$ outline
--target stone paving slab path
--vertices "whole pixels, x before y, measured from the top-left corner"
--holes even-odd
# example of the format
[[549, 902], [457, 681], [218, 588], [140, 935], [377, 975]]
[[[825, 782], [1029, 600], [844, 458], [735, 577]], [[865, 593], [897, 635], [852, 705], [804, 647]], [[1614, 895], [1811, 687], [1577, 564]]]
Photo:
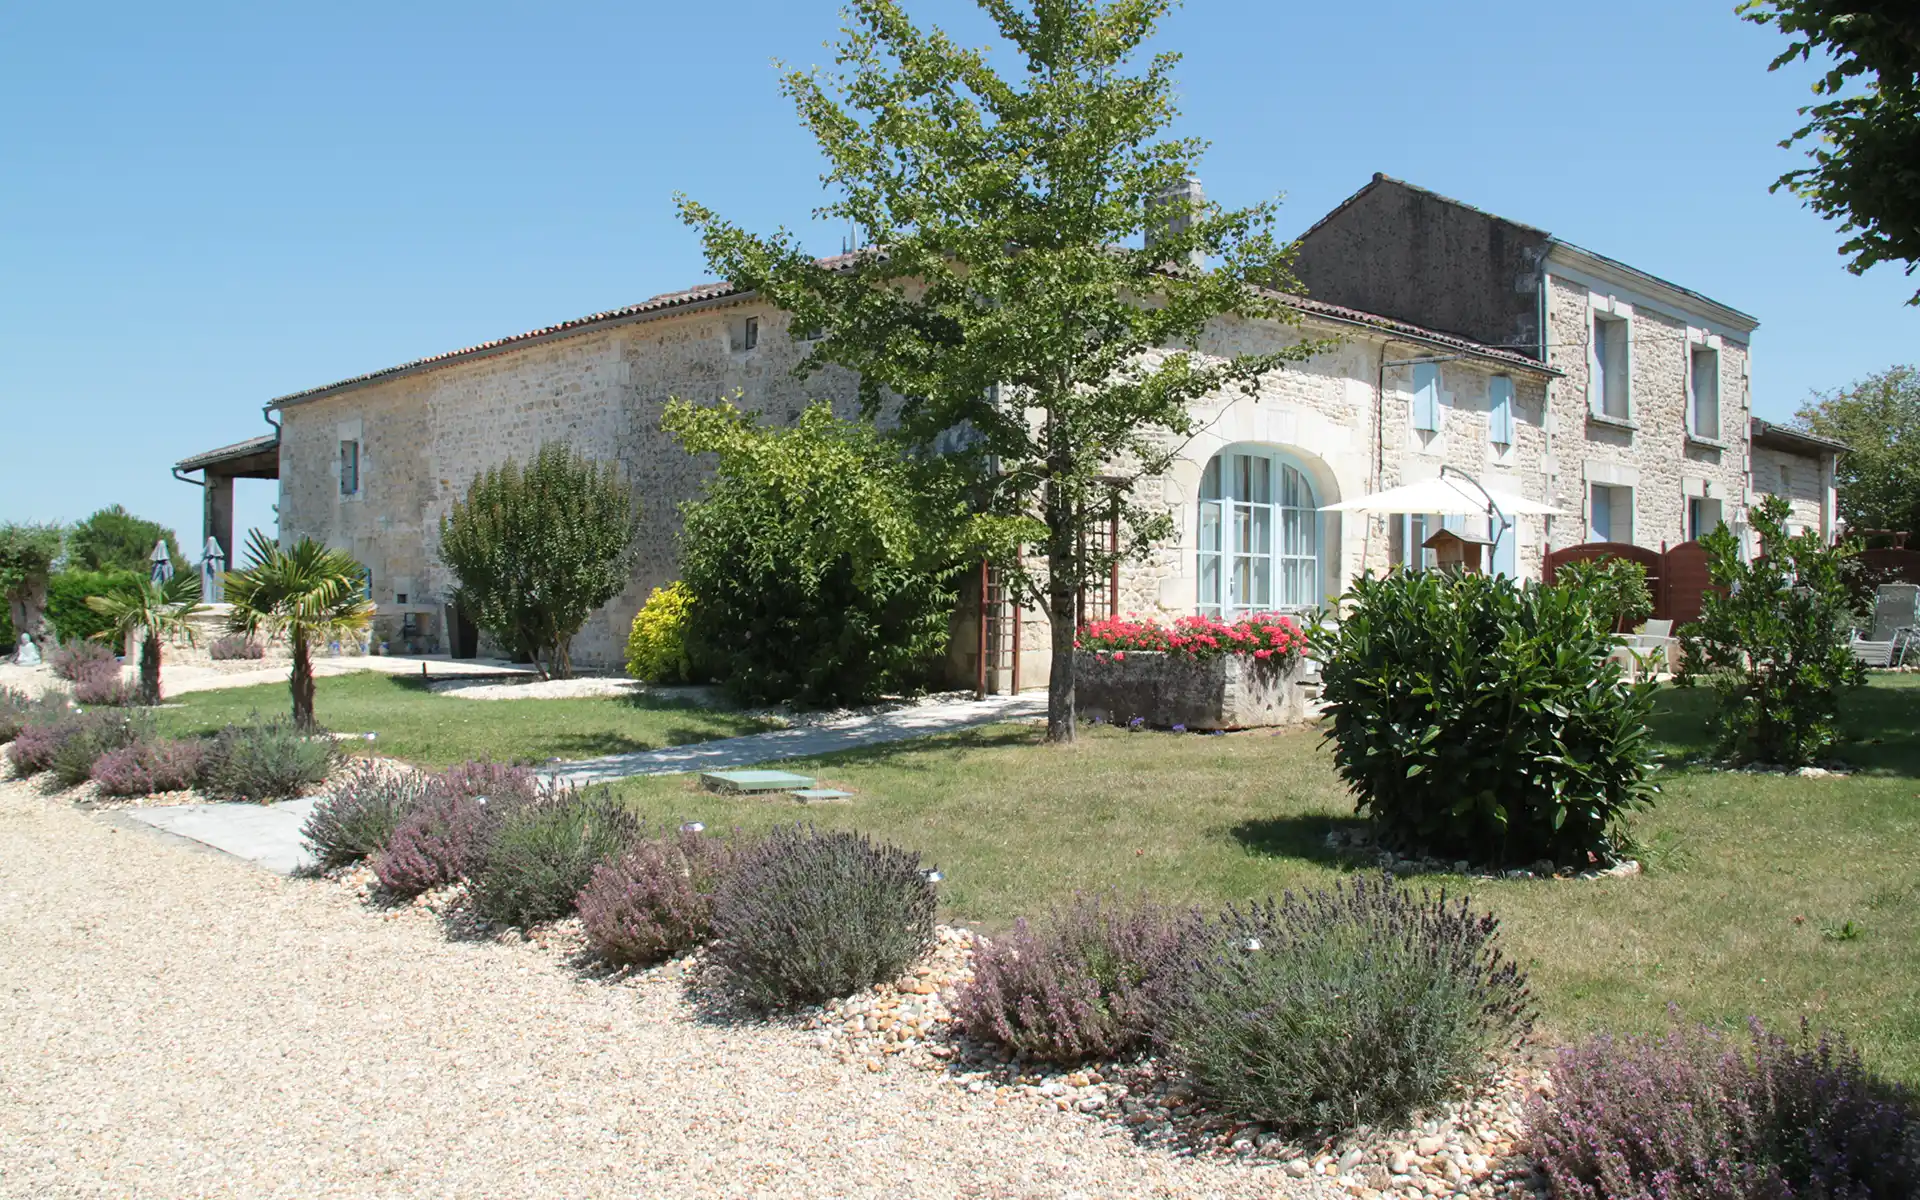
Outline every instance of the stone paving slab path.
[[[1028, 694], [922, 705], [815, 726], [799, 727], [662, 749], [556, 764], [546, 774], [551, 778], [581, 785], [629, 777], [727, 769], [910, 739], [977, 725], [1044, 715], [1045, 695]], [[290, 875], [314, 864], [300, 833], [316, 799], [310, 797], [275, 804], [221, 803], [131, 807], [121, 810], [122, 817], [214, 848], [282, 875]]]
[[1045, 693], [1024, 693], [970, 700], [935, 703], [850, 718], [827, 724], [785, 729], [647, 751], [553, 764], [545, 774], [554, 779], [582, 785], [628, 777], [729, 769], [915, 738], [978, 725], [1044, 716], [1046, 709]]
[[315, 865], [300, 835], [316, 801], [315, 796], [271, 804], [243, 803], [215, 803], [144, 807], [136, 806], [120, 810], [125, 818], [174, 835], [199, 842], [284, 876]]

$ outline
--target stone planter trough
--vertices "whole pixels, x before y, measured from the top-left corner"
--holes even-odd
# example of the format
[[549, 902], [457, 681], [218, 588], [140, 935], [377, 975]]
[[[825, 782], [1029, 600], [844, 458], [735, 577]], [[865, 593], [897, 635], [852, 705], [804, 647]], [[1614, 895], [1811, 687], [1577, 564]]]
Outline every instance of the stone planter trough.
[[1076, 710], [1081, 718], [1125, 725], [1137, 718], [1158, 729], [1179, 725], [1191, 730], [1232, 729], [1285, 725], [1304, 721], [1307, 716], [1306, 659], [1299, 655], [1278, 664], [1246, 655], [1222, 655], [1203, 660], [1162, 652], [1127, 651], [1123, 660], [1079, 650], [1075, 657]]

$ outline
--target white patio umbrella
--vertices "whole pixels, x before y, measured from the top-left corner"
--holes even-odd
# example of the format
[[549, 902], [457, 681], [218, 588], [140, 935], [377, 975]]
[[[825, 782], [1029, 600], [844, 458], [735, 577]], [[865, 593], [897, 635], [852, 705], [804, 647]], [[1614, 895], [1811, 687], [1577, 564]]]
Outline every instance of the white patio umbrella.
[[1372, 512], [1488, 516], [1491, 508], [1509, 517], [1516, 515], [1554, 516], [1566, 514], [1554, 506], [1498, 489], [1485, 489], [1464, 476], [1444, 475], [1322, 507], [1321, 512]]

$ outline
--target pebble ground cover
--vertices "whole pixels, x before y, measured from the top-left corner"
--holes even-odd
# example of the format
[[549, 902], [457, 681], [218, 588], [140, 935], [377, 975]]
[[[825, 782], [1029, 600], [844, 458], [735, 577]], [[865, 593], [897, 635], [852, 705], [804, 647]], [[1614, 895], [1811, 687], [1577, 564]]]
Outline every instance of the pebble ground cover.
[[[1783, 1029], [1807, 1019], [1846, 1031], [1876, 1070], [1913, 1084], [1920, 1079], [1920, 835], [1920, 676], [1882, 677], [1847, 702], [1849, 776], [1813, 779], [1727, 772], [1693, 761], [1705, 751], [1704, 692], [1663, 691], [1655, 724], [1666, 753], [1659, 806], [1638, 820], [1647, 872], [1638, 878], [1579, 881], [1477, 880], [1440, 874], [1412, 881], [1471, 894], [1503, 919], [1506, 944], [1527, 968], [1542, 1004], [1544, 1035], [1565, 1039], [1593, 1029], [1665, 1029], [1671, 1004], [1690, 1018], [1735, 1027], [1752, 1013]], [[1077, 749], [1036, 753], [1033, 727], [1001, 726], [786, 765], [856, 792], [851, 803], [801, 808], [787, 801], [714, 796], [683, 777], [622, 784], [629, 801], [652, 821], [698, 819], [712, 828], [762, 829], [798, 819], [864, 831], [919, 850], [942, 868], [943, 918], [993, 932], [1077, 889], [1147, 891], [1163, 899], [1215, 905], [1328, 882], [1372, 863], [1328, 847], [1326, 835], [1351, 821], [1351, 809], [1314, 729], [1211, 737], [1090, 729]]]

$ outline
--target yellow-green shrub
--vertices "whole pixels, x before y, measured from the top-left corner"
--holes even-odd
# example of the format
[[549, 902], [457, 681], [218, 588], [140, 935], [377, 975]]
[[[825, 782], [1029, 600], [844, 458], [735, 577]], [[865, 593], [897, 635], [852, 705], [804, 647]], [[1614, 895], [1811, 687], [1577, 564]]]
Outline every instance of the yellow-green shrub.
[[693, 598], [685, 583], [677, 581], [664, 588], [654, 588], [633, 621], [627, 648], [627, 671], [633, 677], [650, 683], [677, 683], [691, 681], [692, 665], [686, 648], [685, 629]]

